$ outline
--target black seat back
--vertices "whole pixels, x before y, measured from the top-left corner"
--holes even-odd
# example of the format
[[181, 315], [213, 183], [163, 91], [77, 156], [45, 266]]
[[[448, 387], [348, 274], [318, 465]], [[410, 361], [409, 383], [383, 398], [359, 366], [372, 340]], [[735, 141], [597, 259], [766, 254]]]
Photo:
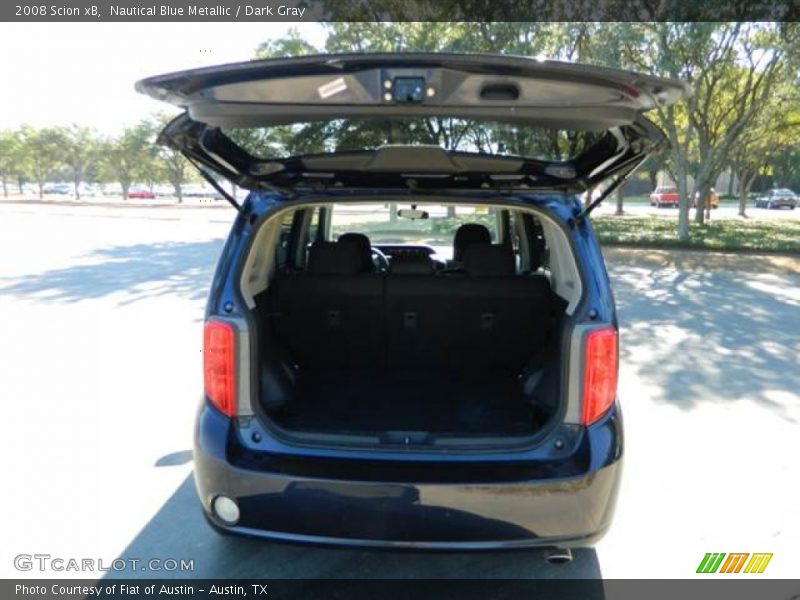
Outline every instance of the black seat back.
[[464, 274], [456, 276], [389, 276], [386, 285], [388, 366], [442, 368], [454, 370], [489, 369], [518, 373], [529, 358], [545, 344], [549, 332], [551, 291], [548, 280], [543, 276], [516, 276], [513, 251], [506, 245], [474, 244], [469, 246], [464, 255]]
[[371, 272], [375, 270], [372, 258], [372, 249], [370, 240], [365, 234], [354, 232], [348, 232], [339, 236], [338, 242], [347, 244], [350, 243], [355, 245], [358, 257], [358, 272]]
[[280, 274], [273, 283], [271, 301], [272, 322], [276, 339], [287, 347], [293, 360], [302, 367], [308, 366], [318, 369], [373, 366], [383, 362], [383, 284], [381, 275], [361, 272], [363, 268], [356, 243], [319, 241], [310, 248], [307, 272]]
[[477, 244], [491, 244], [491, 235], [487, 227], [481, 224], [475, 223], [468, 223], [460, 226], [456, 231], [453, 242], [453, 261], [460, 263], [464, 260], [464, 256], [467, 249], [470, 245]]

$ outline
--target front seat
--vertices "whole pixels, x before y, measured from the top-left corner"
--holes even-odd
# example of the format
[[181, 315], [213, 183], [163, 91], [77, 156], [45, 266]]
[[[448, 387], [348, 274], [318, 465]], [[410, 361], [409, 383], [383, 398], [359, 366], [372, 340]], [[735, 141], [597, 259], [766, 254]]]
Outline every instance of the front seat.
[[456, 231], [453, 243], [453, 262], [459, 264], [463, 263], [465, 254], [467, 247], [473, 244], [491, 244], [491, 235], [487, 227], [481, 224], [475, 223], [467, 223], [459, 227]]
[[366, 235], [355, 232], [348, 232], [338, 236], [338, 243], [351, 244], [356, 245], [358, 256], [358, 273], [372, 272], [375, 268], [372, 258], [372, 249], [370, 240]]

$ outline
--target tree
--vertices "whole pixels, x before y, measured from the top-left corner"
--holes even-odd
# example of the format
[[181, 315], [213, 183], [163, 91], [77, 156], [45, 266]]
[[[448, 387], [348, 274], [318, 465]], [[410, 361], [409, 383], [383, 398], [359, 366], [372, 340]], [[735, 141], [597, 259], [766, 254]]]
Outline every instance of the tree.
[[729, 156], [738, 139], [763, 106], [785, 70], [782, 66], [786, 37], [781, 25], [762, 23], [661, 23], [625, 24], [641, 30], [641, 38], [629, 36], [630, 43], [625, 46], [626, 66], [688, 81], [694, 88], [694, 94], [682, 104], [658, 109], [657, 118], [670, 140], [669, 167], [681, 194], [678, 230], [680, 239], [687, 239], [689, 231], [689, 194], [687, 177], [694, 163], [695, 187], [700, 196], [695, 220], [702, 225], [704, 218], [704, 209], [710, 188], [729, 160]]
[[95, 131], [91, 128], [74, 124], [67, 128], [60, 129], [60, 134], [62, 141], [60, 149], [61, 162], [68, 167], [74, 188], [75, 198], [80, 200], [80, 184], [84, 181], [87, 171], [97, 158], [97, 141], [98, 137]]
[[[156, 147], [156, 155], [158, 159], [159, 172], [173, 187], [178, 203], [183, 203], [183, 186], [191, 177], [193, 170], [189, 168], [191, 166], [187, 159], [178, 151], [170, 147], [161, 145]], [[153, 131], [155, 135], [175, 117], [159, 113], [154, 116]]]
[[800, 94], [795, 86], [785, 85], [774, 93], [766, 105], [753, 120], [740, 137], [731, 154], [731, 167], [737, 178], [739, 197], [739, 216], [746, 217], [746, 208], [750, 190], [758, 175], [771, 175], [787, 186], [790, 179], [781, 167], [787, 164], [787, 157], [800, 158], [800, 152], [795, 141], [800, 133]]
[[9, 179], [16, 174], [20, 161], [20, 146], [18, 137], [15, 132], [8, 130], [0, 131], [0, 178], [2, 182], [3, 192], [4, 197], [8, 196], [7, 184]]
[[123, 199], [127, 200], [130, 187], [137, 179], [147, 177], [155, 167], [153, 163], [152, 129], [152, 125], [145, 120], [135, 126], [125, 128], [121, 134], [114, 138], [106, 139], [102, 144], [103, 166], [107, 177], [119, 182], [122, 188]]
[[44, 193], [44, 185], [48, 177], [61, 164], [61, 150], [64, 140], [61, 131], [55, 128], [34, 128], [24, 124], [20, 130], [22, 167], [37, 184], [39, 191], [39, 197], [42, 198]]
[[[701, 197], [695, 219], [701, 225], [705, 218], [703, 210], [710, 187], [731, 161], [737, 144], [772, 96], [775, 87], [800, 72], [800, 47], [797, 23], [654, 22], [604, 23], [525, 22], [449, 23], [438, 17], [448, 12], [457, 15], [458, 1], [415, 5], [433, 22], [373, 22], [375, 14], [391, 15], [402, 10], [389, 0], [372, 0], [354, 3], [325, 2], [330, 19], [325, 49], [329, 52], [361, 52], [442, 51], [511, 53], [612, 66], [685, 80], [693, 86], [694, 94], [684, 102], [654, 110], [649, 116], [664, 130], [670, 145], [662, 160], [651, 161], [648, 173], [654, 186], [659, 170], [668, 170], [681, 195], [677, 229], [681, 239], [688, 239], [690, 220], [690, 199], [697, 190]], [[305, 53], [308, 49], [291, 37], [284, 42], [276, 41], [265, 45], [271, 55]], [[433, 143], [447, 142], [456, 133], [440, 120], [429, 119]], [[517, 136], [502, 139], [503, 144], [518, 150], [530, 149], [547, 141]], [[479, 148], [491, 147], [479, 130], [462, 129], [460, 134]], [[552, 137], [550, 146], [568, 155], [578, 139]], [[317, 140], [324, 140], [325, 126], [316, 126]], [[689, 191], [689, 176], [695, 179], [695, 189]], [[353, 133], [366, 138], [369, 132], [362, 129]], [[794, 162], [789, 159], [785, 169], [791, 173]], [[313, 140], [310, 129], [306, 140]], [[550, 8], [542, 5], [545, 15]], [[792, 151], [781, 156], [792, 157]]]
[[260, 59], [318, 54], [319, 50], [302, 38], [299, 31], [293, 27], [288, 30], [286, 37], [267, 41], [259, 45], [255, 52], [255, 58]]

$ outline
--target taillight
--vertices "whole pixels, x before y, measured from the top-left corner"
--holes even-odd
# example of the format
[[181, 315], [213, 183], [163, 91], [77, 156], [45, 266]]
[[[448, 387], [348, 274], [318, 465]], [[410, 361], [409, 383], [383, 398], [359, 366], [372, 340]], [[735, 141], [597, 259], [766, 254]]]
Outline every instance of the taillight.
[[591, 331], [584, 340], [584, 371], [582, 409], [582, 421], [586, 426], [595, 422], [613, 405], [616, 395], [618, 367], [618, 333], [612, 326]]
[[203, 348], [204, 366], [204, 381], [205, 393], [214, 406], [227, 416], [232, 417], [236, 412], [235, 399], [235, 333], [234, 328], [231, 324], [211, 319], [206, 321], [204, 329], [204, 344]]

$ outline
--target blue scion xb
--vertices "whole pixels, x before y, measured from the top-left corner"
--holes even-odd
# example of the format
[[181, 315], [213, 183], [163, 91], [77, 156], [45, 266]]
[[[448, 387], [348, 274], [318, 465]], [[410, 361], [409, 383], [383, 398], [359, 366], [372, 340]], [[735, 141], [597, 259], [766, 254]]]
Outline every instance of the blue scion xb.
[[[210, 525], [221, 532], [278, 540], [360, 546], [431, 549], [495, 549], [540, 546], [552, 549], [551, 560], [568, 560], [570, 548], [594, 544], [610, 526], [620, 480], [623, 449], [622, 420], [617, 398], [618, 334], [613, 294], [588, 213], [666, 141], [665, 136], [644, 114], [680, 100], [691, 91], [683, 82], [610, 69], [508, 56], [444, 54], [352, 54], [253, 61], [156, 76], [136, 83], [139, 91], [183, 110], [162, 132], [158, 142], [179, 150], [238, 212], [211, 284], [204, 329], [204, 397], [197, 416], [194, 456], [197, 496]], [[221, 184], [224, 179], [250, 191], [241, 205]]]

